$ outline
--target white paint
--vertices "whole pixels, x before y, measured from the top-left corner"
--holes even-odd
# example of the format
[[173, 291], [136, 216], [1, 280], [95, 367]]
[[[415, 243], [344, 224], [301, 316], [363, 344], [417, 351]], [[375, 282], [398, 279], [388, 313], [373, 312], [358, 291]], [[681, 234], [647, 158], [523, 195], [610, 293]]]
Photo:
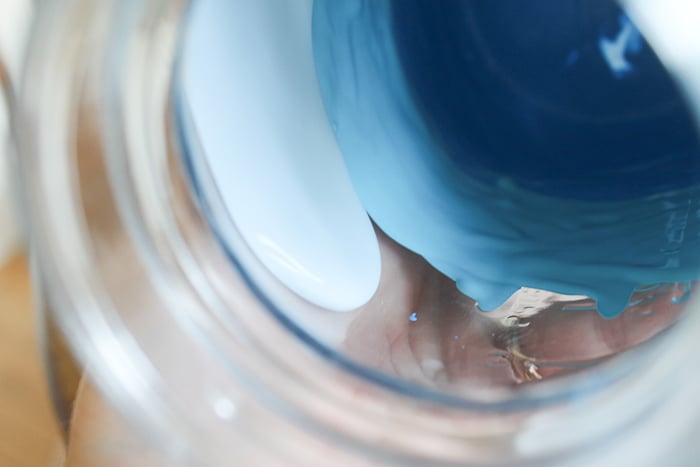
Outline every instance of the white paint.
[[353, 188], [324, 109], [316, 79], [311, 42], [311, 22], [312, 0], [281, 2], [274, 0], [201, 0], [194, 3], [183, 52], [183, 94], [218, 189], [237, 228], [261, 262], [283, 283], [302, 297], [324, 308], [341, 311], [357, 308], [369, 300], [378, 286], [381, 266], [377, 240], [371, 224]]
[[674, 67], [700, 58], [700, 3], [696, 0], [622, 0], [630, 15], [664, 62]]
[[698, 121], [700, 122], [700, 2], [696, 0], [621, 0], [628, 13], [662, 61], [679, 82], [684, 90]]

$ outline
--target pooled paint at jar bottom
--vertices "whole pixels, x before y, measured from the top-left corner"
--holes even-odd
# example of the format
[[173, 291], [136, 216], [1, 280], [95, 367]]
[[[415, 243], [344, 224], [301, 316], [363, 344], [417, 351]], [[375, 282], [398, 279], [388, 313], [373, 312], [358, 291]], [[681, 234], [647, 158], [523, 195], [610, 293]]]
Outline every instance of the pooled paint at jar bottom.
[[[415, 99], [415, 90], [409, 87], [397, 48], [393, 46], [396, 24], [391, 22], [391, 2], [346, 1], [339, 2], [315, 0], [314, 41], [317, 72], [327, 110], [356, 189], [368, 213], [387, 234], [407, 248], [420, 254], [439, 270], [455, 280], [460, 290], [477, 300], [483, 310], [496, 308], [522, 287], [544, 289], [563, 294], [586, 295], [598, 301], [599, 314], [612, 318], [623, 312], [635, 288], [648, 284], [695, 280], [700, 262], [700, 186], [691, 176], [697, 167], [670, 166], [678, 175], [677, 184], [667, 171], [658, 176], [665, 181], [646, 194], [651, 170], [636, 178], [632, 169], [628, 178], [592, 189], [574, 178], [569, 187], [571, 196], [554, 195], [567, 192], [567, 184], [555, 179], [550, 190], [537, 191], [511, 173], [485, 172], [476, 167], [471, 172], [446, 153], [445, 146], [436, 141], [432, 119], [427, 121]], [[594, 199], [607, 188], [607, 199]], [[634, 195], [625, 200], [623, 187]]]

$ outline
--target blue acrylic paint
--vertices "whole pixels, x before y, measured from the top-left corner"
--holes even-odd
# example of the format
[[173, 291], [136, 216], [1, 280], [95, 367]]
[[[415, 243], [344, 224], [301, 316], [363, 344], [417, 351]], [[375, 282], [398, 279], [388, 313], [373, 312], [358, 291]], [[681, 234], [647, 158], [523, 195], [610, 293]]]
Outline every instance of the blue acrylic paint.
[[661, 62], [614, 1], [543, 0], [528, 3], [517, 0], [386, 0], [316, 0], [314, 8], [314, 55], [325, 106], [355, 186], [367, 211], [381, 228], [402, 245], [422, 255], [487, 310], [496, 307], [522, 286], [569, 294], [585, 294], [597, 300], [602, 316], [615, 317], [625, 308], [634, 289], [644, 284], [694, 280], [700, 263], [700, 152], [693, 122], [681, 96]]

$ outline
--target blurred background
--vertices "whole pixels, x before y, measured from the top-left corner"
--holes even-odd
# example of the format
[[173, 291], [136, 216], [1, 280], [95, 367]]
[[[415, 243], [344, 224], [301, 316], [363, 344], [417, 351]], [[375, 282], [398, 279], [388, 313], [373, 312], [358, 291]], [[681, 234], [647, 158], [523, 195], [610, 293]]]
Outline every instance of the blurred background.
[[[63, 441], [53, 414], [38, 342], [39, 328], [33, 313], [28, 261], [22, 249], [14, 216], [11, 183], [8, 173], [10, 161], [7, 116], [7, 102], [0, 96], [0, 467], [37, 467], [62, 465]], [[10, 76], [18, 72], [26, 23], [30, 13], [29, 2], [21, 0], [0, 0], [0, 56], [8, 69], [0, 71], [0, 75]]]
[[0, 273], [0, 466], [7, 467], [61, 466], [63, 447], [57, 424], [53, 416], [49, 395], [44, 377], [41, 358], [37, 343], [37, 328], [32, 311], [32, 302], [29, 276], [26, 257], [20, 251], [15, 251], [5, 261]]

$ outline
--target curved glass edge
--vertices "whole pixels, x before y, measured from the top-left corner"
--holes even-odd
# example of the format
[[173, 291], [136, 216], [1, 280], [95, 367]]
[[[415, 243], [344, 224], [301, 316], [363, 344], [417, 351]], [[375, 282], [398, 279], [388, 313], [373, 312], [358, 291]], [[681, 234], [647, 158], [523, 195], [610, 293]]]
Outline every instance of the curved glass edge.
[[[342, 359], [343, 355], [332, 355], [333, 351], [324, 347], [317, 341], [315, 345], [313, 342], [309, 345], [313, 348], [320, 346], [317, 350], [324, 356], [330, 360], [335, 362], [340, 366], [365, 379], [390, 389], [398, 391], [406, 395], [427, 399], [431, 402], [440, 402], [454, 406], [460, 407], [462, 399], [453, 400], [453, 398], [442, 399], [443, 394], [439, 393], [435, 394], [434, 391], [426, 391], [421, 395], [412, 394], [413, 386], [402, 384], [396, 385], [392, 378], [382, 374], [374, 375], [365, 373], [368, 369], [360, 365], [355, 364], [353, 368], [353, 362], [339, 362], [336, 358]], [[275, 306], [274, 299], [266, 295], [265, 290], [261, 289], [255, 291], [258, 296], [262, 298], [262, 303], [271, 303], [273, 306], [269, 309], [275, 316], [279, 320], [289, 328], [291, 332], [298, 336], [302, 341], [309, 339], [313, 340], [313, 336], [308, 335], [303, 329], [294, 329], [298, 326], [293, 322], [285, 322], [290, 321], [279, 307]], [[637, 367], [636, 360], [632, 359], [629, 363], [635, 368], [630, 368], [623, 373], [625, 374]], [[689, 320], [687, 328], [694, 328], [698, 320]], [[477, 407], [464, 407], [472, 409], [484, 409], [484, 405], [479, 403]], [[620, 372], [622, 364], [616, 364], [617, 374], [624, 376]], [[25, 173], [24, 176], [25, 181], [30, 179], [31, 173]], [[573, 393], [569, 395], [573, 397], [584, 395], [579, 393]], [[548, 404], [550, 400], [544, 400], [540, 398], [543, 404]], [[73, 337], [79, 337], [77, 333], [73, 332]], [[488, 410], [495, 410], [492, 406], [488, 406]], [[521, 399], [525, 404], [529, 401], [526, 399]], [[383, 382], [382, 378], [386, 378], [390, 381]], [[608, 381], [612, 381], [616, 378], [609, 378]], [[562, 398], [560, 400], [565, 401], [570, 399]], [[56, 268], [53, 272], [57, 272], [60, 269]], [[215, 211], [215, 206], [209, 208]], [[96, 345], [93, 343], [87, 343], [87, 345]], [[554, 387], [552, 392], [556, 392], [556, 387]], [[87, 330], [81, 330], [81, 332], [87, 332]], [[653, 355], [650, 351], [647, 355]], [[613, 370], [610, 374], [616, 374]], [[596, 387], [604, 387], [597, 384]], [[72, 304], [66, 303], [67, 307]], [[330, 350], [331, 355], [327, 355]], [[237, 267], [243, 267], [243, 264]], [[46, 233], [47, 237], [50, 234]], [[247, 279], [252, 280], [252, 278]]]

